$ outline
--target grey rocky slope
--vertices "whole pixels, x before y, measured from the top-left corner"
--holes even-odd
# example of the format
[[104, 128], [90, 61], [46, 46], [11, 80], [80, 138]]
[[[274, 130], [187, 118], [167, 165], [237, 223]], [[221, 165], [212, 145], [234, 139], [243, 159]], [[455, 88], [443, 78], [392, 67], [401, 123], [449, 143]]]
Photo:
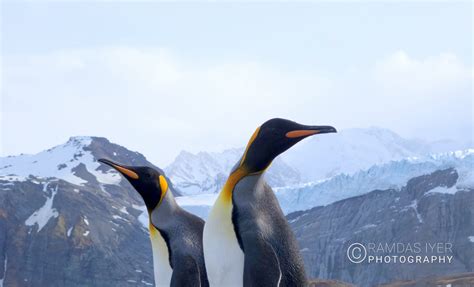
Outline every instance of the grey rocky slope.
[[[455, 169], [449, 168], [411, 179], [402, 189], [376, 190], [366, 194], [339, 201], [326, 206], [316, 207], [308, 211], [296, 212], [287, 216], [298, 239], [308, 274], [315, 278], [337, 279], [361, 286], [371, 286], [401, 280], [409, 280], [431, 276], [473, 272], [474, 268], [474, 188], [456, 187], [459, 175]], [[356, 242], [366, 245], [370, 243], [403, 243], [406, 248], [406, 243], [452, 243], [453, 262], [449, 264], [436, 263], [432, 264], [379, 264], [364, 262], [357, 264], [350, 262], [347, 256], [347, 247]], [[373, 255], [387, 254], [382, 252]]]

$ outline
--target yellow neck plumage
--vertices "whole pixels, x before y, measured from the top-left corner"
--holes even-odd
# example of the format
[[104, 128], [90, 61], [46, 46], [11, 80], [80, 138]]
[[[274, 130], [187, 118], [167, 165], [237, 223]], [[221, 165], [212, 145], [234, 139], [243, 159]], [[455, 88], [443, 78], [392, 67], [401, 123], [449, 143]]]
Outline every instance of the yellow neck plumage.
[[[250, 175], [250, 174], [245, 166], [245, 162], [249, 148], [253, 143], [257, 137], [260, 131], [260, 127], [258, 127], [253, 134], [250, 139], [247, 145], [244, 153], [238, 167], [231, 173], [224, 186], [221, 192], [220, 197], [222, 201], [227, 202], [231, 202], [232, 198], [232, 193], [236, 184], [244, 177]], [[253, 173], [251, 174], [256, 174], [264, 172], [265, 170]]]

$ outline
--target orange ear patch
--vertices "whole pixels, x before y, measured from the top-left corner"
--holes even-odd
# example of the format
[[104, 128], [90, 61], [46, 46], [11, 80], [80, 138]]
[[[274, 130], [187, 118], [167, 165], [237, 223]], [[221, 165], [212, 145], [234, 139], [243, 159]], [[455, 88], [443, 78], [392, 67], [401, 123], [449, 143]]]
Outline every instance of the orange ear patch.
[[293, 131], [287, 132], [286, 135], [287, 138], [296, 138], [300, 137], [307, 136], [319, 133], [319, 130], [295, 130]]
[[165, 195], [168, 190], [168, 184], [164, 176], [162, 175], [159, 176], [159, 181], [161, 189], [161, 195], [160, 200], [158, 204], [158, 206], [160, 205]]
[[159, 176], [159, 181], [162, 192], [162, 193], [166, 192], [168, 188], [168, 184], [164, 176], [162, 175]]
[[116, 165], [114, 165], [115, 168], [122, 173], [133, 179], [137, 179], [139, 178], [138, 174], [130, 170], [120, 166]]

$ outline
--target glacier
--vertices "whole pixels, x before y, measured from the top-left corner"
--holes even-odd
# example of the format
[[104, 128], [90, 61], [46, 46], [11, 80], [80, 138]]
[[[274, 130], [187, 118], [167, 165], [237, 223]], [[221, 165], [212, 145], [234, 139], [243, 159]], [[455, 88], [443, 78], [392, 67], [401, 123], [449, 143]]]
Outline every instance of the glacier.
[[[460, 176], [454, 190], [466, 187], [474, 187], [474, 149], [466, 149], [466, 150], [429, 155], [424, 157], [412, 157], [373, 166], [368, 169], [359, 171], [351, 175], [345, 174], [337, 175], [327, 179], [288, 187], [273, 188], [274, 191], [285, 214], [297, 211], [310, 209], [314, 207], [327, 205], [337, 201], [367, 193], [373, 190], [399, 189], [406, 184], [408, 180], [414, 177], [430, 173], [439, 169], [454, 167]], [[205, 219], [216, 199], [218, 194], [200, 194], [198, 195], [177, 197], [178, 203], [185, 209]], [[441, 192], [437, 188], [430, 192]], [[450, 193], [455, 192], [451, 188]]]
[[335, 176], [325, 180], [299, 186], [278, 188], [273, 188], [282, 208], [286, 214], [295, 211], [310, 209], [316, 206], [323, 206], [347, 198], [363, 194], [373, 190], [398, 189], [405, 185], [408, 180], [414, 177], [430, 173], [436, 170], [452, 167], [458, 171], [459, 177], [456, 187], [459, 188], [474, 186], [474, 178], [473, 174], [474, 160], [474, 148], [461, 151], [449, 152], [431, 155], [423, 157], [412, 157], [397, 161], [392, 161], [385, 164], [375, 165], [368, 169], [357, 172], [352, 175], [342, 174]]

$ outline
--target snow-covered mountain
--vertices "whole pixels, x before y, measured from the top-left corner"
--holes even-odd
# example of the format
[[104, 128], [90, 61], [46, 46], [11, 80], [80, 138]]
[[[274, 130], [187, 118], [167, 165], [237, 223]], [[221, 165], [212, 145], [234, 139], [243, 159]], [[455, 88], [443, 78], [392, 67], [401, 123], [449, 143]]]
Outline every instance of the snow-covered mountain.
[[98, 182], [105, 184], [117, 184], [122, 180], [118, 173], [113, 171], [105, 172], [98, 169], [101, 165], [94, 157], [88, 148], [92, 142], [92, 137], [72, 137], [65, 144], [59, 145], [34, 155], [22, 154], [18, 156], [10, 156], [5, 158], [1, 158], [0, 177], [4, 177], [7, 175], [14, 176], [19, 181], [23, 181], [32, 176], [43, 178], [55, 177], [66, 181], [76, 185], [82, 185], [87, 183], [87, 179], [80, 176], [81, 170], [85, 170], [95, 177]]
[[294, 147], [282, 155], [285, 162], [300, 172], [303, 180], [307, 182], [321, 180], [332, 177], [339, 174], [352, 174], [358, 171], [367, 169], [374, 165], [415, 156], [424, 156], [429, 154], [445, 152], [456, 150], [465, 149], [469, 147], [464, 144], [460, 144], [450, 141], [424, 142], [426, 141], [406, 139], [402, 137], [390, 130], [376, 127], [369, 128], [356, 128], [343, 130], [337, 133], [311, 137], [294, 146]]
[[[131, 151], [121, 146], [109, 142], [107, 139], [99, 137], [71, 137], [67, 142], [36, 154], [31, 155], [27, 154], [23, 154], [16, 156], [0, 157], [0, 179], [20, 181], [24, 181], [31, 177], [42, 178], [53, 178], [60, 179], [75, 185], [82, 186], [90, 184], [98, 184], [102, 189], [107, 185], [119, 185], [123, 182], [127, 182], [118, 173], [118, 172], [99, 163], [97, 159], [104, 157], [119, 162], [140, 165], [148, 165], [159, 169], [151, 163], [146, 160], [144, 156], [137, 152]], [[176, 190], [172, 190], [176, 195]]]
[[[341, 200], [367, 193], [373, 190], [396, 189], [406, 184], [409, 179], [441, 169], [450, 168], [456, 168], [459, 175], [459, 179], [455, 187], [447, 191], [440, 190], [439, 192], [455, 192], [457, 188], [474, 187], [474, 149], [430, 155], [422, 157], [414, 157], [372, 166], [368, 169], [359, 171], [353, 174], [340, 174], [328, 179], [294, 186], [273, 188], [283, 210], [287, 214], [296, 211], [304, 210], [325, 205]], [[185, 196], [178, 198], [178, 202], [186, 209], [202, 217], [206, 218], [217, 196], [213, 193], [194, 196]]]
[[[232, 168], [242, 156], [244, 148], [238, 149], [229, 149], [219, 153], [213, 152], [201, 152], [194, 154], [184, 151], [181, 152], [174, 161], [165, 170], [166, 174], [172, 180], [175, 187], [184, 195], [193, 195], [213, 193], [219, 192], [226, 180]], [[300, 183], [301, 179], [299, 173], [288, 165], [282, 159], [276, 159], [265, 175], [268, 182], [273, 186], [281, 187]]]

